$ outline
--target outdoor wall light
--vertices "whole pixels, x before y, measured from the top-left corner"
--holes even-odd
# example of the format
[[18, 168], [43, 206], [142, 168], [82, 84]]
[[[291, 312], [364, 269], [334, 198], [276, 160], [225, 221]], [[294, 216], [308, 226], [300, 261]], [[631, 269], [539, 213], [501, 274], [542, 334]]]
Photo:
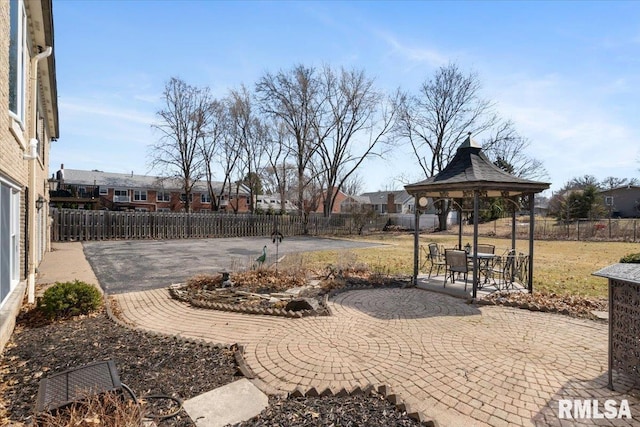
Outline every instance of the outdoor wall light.
[[36, 205], [37, 210], [43, 209], [42, 208], [44, 204], [45, 200], [42, 196], [39, 196], [35, 203]]

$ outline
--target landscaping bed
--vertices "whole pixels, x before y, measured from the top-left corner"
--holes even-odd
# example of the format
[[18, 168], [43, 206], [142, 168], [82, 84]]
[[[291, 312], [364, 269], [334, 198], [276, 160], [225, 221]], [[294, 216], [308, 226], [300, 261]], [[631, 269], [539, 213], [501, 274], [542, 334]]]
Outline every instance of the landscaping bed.
[[588, 297], [569, 295], [558, 295], [554, 293], [546, 292], [535, 292], [532, 294], [521, 292], [513, 292], [500, 291], [491, 294], [481, 300], [482, 303], [508, 306], [537, 311], [557, 313], [582, 318], [586, 318], [594, 320], [600, 319], [593, 312], [603, 312], [608, 311], [608, 301], [604, 298]]
[[397, 287], [406, 286], [409, 282], [400, 278], [372, 274], [365, 268], [338, 269], [329, 267], [323, 274], [312, 277], [298, 270], [293, 271], [254, 270], [233, 274], [228, 278], [218, 275], [200, 275], [192, 277], [186, 283], [169, 286], [169, 291], [172, 297], [197, 307], [245, 313], [290, 317], [325, 316], [331, 314], [326, 304], [327, 298], [337, 292], [357, 288], [386, 287]]
[[[17, 320], [16, 328], [0, 360], [0, 425], [26, 426], [33, 425], [35, 403], [40, 379], [96, 361], [113, 360], [122, 382], [129, 386], [139, 398], [152, 394], [168, 395], [184, 400], [237, 380], [239, 375], [232, 348], [137, 331], [118, 325], [109, 319], [104, 309], [94, 313], [52, 322], [45, 318], [40, 310], [29, 307], [23, 310]], [[241, 424], [241, 426], [333, 426], [337, 425], [400, 426], [417, 426], [422, 425], [399, 410], [382, 395], [372, 392], [354, 396], [294, 397], [270, 397], [270, 406], [257, 417]], [[160, 427], [192, 427], [196, 424], [182, 409], [176, 416], [156, 422]], [[75, 426], [90, 426], [121, 427], [118, 423], [109, 422], [95, 414], [82, 417]], [[170, 406], [164, 402], [159, 406], [148, 400], [143, 407], [143, 413], [165, 414], [176, 411], [176, 405]], [[48, 426], [72, 425], [65, 422], [61, 424], [44, 424]]]

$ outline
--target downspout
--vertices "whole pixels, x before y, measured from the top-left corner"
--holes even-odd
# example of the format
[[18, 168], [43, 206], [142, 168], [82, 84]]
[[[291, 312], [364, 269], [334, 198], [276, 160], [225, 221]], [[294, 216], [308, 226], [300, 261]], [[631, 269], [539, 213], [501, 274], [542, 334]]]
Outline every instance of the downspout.
[[28, 303], [33, 304], [35, 301], [35, 281], [36, 267], [35, 263], [36, 255], [36, 246], [33, 241], [36, 237], [36, 221], [37, 217], [36, 206], [37, 193], [36, 186], [36, 160], [39, 156], [37, 150], [38, 142], [36, 132], [37, 115], [38, 77], [38, 65], [39, 61], [52, 55], [52, 47], [47, 47], [42, 51], [31, 59], [31, 68], [30, 72], [31, 88], [31, 120], [29, 133], [30, 137], [29, 144], [29, 152], [23, 154], [23, 158], [30, 161], [29, 166], [29, 188], [30, 196], [28, 199], [28, 208], [27, 210], [29, 214], [28, 225], [29, 246], [27, 255], [28, 273]]

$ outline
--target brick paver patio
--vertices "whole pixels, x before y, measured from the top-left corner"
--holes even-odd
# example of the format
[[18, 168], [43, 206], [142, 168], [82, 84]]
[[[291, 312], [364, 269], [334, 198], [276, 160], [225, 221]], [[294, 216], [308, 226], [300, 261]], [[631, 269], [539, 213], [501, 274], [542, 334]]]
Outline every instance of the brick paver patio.
[[[444, 425], [458, 426], [483, 425], [632, 425], [640, 416], [640, 400], [624, 392], [608, 390], [606, 386], [607, 360], [607, 324], [564, 316], [502, 307], [470, 305], [459, 299], [418, 289], [391, 289], [352, 291], [339, 294], [329, 303], [334, 316], [297, 319], [239, 314], [193, 308], [171, 299], [165, 289], [115, 295], [123, 320], [142, 329], [229, 344], [244, 344], [246, 363], [267, 386], [286, 392], [314, 387], [319, 390], [363, 387], [369, 384], [390, 386], [412, 409], [421, 411]], [[633, 419], [558, 420], [558, 403], [559, 399], [607, 399], [628, 399]]]

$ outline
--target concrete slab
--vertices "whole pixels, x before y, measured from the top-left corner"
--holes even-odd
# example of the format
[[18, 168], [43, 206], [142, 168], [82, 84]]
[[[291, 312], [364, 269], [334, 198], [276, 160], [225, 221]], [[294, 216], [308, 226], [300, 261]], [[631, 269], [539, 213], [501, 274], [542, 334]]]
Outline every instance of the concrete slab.
[[268, 397], [247, 379], [244, 378], [185, 401], [182, 406], [198, 427], [220, 427], [245, 421], [259, 415], [268, 405]]
[[[263, 246], [267, 246], [267, 265], [275, 261], [275, 249], [271, 239], [263, 237], [248, 237], [242, 238], [191, 239], [177, 240], [92, 241], [83, 243], [85, 254], [106, 294], [113, 294], [163, 288], [173, 283], [179, 283], [197, 274], [215, 274], [223, 270], [234, 271], [234, 266], [248, 267], [262, 252]], [[279, 246], [279, 254], [296, 254], [313, 251], [324, 250], [353, 249], [381, 245], [377, 243], [313, 237], [297, 236], [286, 238]]]
[[45, 284], [78, 280], [91, 284], [98, 285], [98, 280], [95, 275], [92, 268], [84, 255], [82, 243], [78, 242], [68, 242], [62, 243], [52, 243], [51, 251], [47, 252], [38, 268], [37, 284]]

